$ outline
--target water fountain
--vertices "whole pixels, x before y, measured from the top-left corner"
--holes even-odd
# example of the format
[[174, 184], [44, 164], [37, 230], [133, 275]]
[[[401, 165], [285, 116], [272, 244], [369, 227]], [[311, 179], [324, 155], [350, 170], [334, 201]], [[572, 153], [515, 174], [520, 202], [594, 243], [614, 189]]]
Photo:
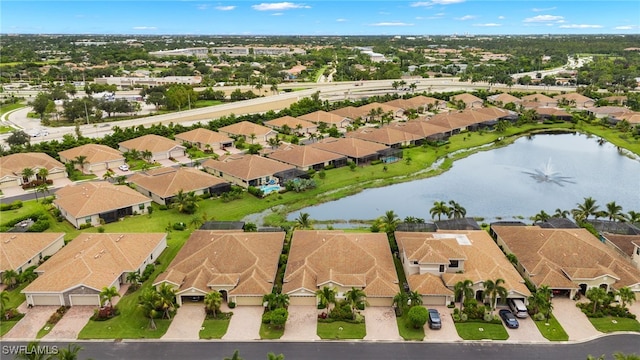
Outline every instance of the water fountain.
[[575, 184], [575, 181], [572, 180], [572, 177], [562, 176], [561, 177], [560, 172], [554, 171], [554, 170], [551, 164], [551, 160], [550, 157], [546, 164], [545, 164], [539, 169], [535, 169], [531, 172], [527, 171], [522, 172], [529, 175], [539, 183], [545, 182], [552, 183], [557, 185], [562, 186], [567, 183]]

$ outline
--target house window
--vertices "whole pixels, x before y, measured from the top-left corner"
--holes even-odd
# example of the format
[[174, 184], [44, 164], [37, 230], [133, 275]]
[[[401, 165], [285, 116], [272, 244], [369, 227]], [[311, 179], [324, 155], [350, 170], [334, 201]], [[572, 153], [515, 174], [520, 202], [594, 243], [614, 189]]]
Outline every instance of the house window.
[[416, 260], [415, 259], [412, 263], [415, 265], [418, 265], [418, 261]]
[[86, 217], [85, 219], [85, 223], [90, 224], [91, 222], [91, 217]]
[[640, 255], [640, 247], [637, 247], [636, 250], [636, 254], [639, 255]]
[[153, 260], [153, 252], [150, 256], [150, 259]]
[[459, 261], [457, 260], [450, 260], [449, 267], [452, 268], [457, 268], [459, 265]]
[[440, 265], [439, 268], [439, 272], [441, 272], [441, 273], [445, 272], [445, 265]]
[[144, 210], [145, 206], [144, 204], [139, 204], [139, 208], [140, 210]]

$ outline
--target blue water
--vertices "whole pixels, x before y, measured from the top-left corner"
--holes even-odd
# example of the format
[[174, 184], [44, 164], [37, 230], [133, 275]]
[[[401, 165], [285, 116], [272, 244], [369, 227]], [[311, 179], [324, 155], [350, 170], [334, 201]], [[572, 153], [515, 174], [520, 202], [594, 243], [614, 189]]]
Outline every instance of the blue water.
[[282, 188], [278, 185], [264, 185], [259, 188], [263, 191], [264, 196], [272, 192], [277, 192]]

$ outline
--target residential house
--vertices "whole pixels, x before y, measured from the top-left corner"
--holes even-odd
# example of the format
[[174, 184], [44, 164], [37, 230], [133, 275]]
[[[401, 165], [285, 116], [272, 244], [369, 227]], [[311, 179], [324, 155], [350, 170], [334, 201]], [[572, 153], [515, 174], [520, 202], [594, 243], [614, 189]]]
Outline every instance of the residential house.
[[305, 134], [309, 134], [317, 132], [317, 125], [311, 122], [290, 116], [285, 116], [276, 119], [265, 122], [265, 126], [266, 126], [281, 132], [286, 133], [284, 130], [288, 128], [289, 133]]
[[190, 167], [174, 168], [173, 167], [152, 169], [145, 172], [139, 172], [129, 177], [128, 182], [134, 184], [137, 191], [150, 198], [155, 202], [162, 205], [169, 205], [180, 191], [184, 193], [194, 192], [196, 196], [208, 193], [216, 195], [230, 190], [230, 184], [226, 181], [200, 170]]
[[344, 116], [337, 115], [337, 114], [320, 110], [311, 113], [298, 116], [299, 119], [305, 120], [313, 123], [318, 125], [321, 123], [325, 123], [329, 128], [335, 125], [338, 129], [345, 128], [350, 125], [351, 119]]
[[554, 117], [559, 120], [566, 121], [572, 121], [573, 115], [569, 113], [565, 110], [552, 107], [538, 107], [534, 109], [539, 117], [537, 118], [544, 120], [554, 118]]
[[330, 111], [330, 113], [337, 115], [343, 118], [347, 118], [351, 120], [351, 121], [355, 121], [359, 118], [363, 118], [361, 117], [367, 114], [362, 114], [362, 112], [359, 108], [352, 106], [347, 106], [341, 108]]
[[196, 129], [175, 135], [175, 140], [183, 144], [188, 144], [206, 152], [215, 152], [219, 150], [223, 152], [227, 149], [234, 146], [234, 140], [227, 136], [205, 128], [196, 128]]
[[525, 300], [531, 295], [522, 278], [510, 263], [485, 230], [440, 230], [436, 232], [396, 232], [395, 236], [398, 243], [400, 258], [411, 290], [419, 292], [423, 297], [423, 305], [446, 305], [455, 300], [453, 291], [457, 283], [471, 279], [473, 291], [477, 300], [481, 301], [485, 300], [484, 285], [486, 280], [495, 281], [500, 278], [505, 281], [503, 285], [507, 291], [507, 298], [516, 298]]
[[[60, 159], [62, 163], [66, 163], [75, 162], [78, 157], [83, 156], [85, 157], [84, 161], [80, 170], [84, 173], [92, 173], [96, 171], [104, 171], [108, 169], [114, 169], [125, 164], [125, 158], [121, 152], [105, 145], [97, 144], [87, 144], [59, 152]], [[75, 163], [76, 168], [80, 167], [80, 163]]]
[[384, 114], [391, 114], [391, 120], [400, 120], [405, 119], [404, 115], [405, 109], [396, 107], [381, 103], [374, 102], [366, 105], [363, 105], [357, 108], [360, 112], [360, 117], [368, 122], [376, 122], [381, 121]]
[[121, 285], [127, 282], [127, 274], [134, 272], [142, 273], [146, 266], [155, 262], [167, 246], [166, 239], [167, 235], [163, 233], [82, 233], [35, 270], [39, 276], [22, 291], [26, 297], [27, 304], [33, 306], [45, 305], [54, 306], [71, 306], [86, 305], [98, 307], [102, 304], [99, 295], [103, 288], [112, 286], [119, 290]]
[[563, 103], [571, 107], [578, 108], [590, 108], [595, 106], [595, 100], [578, 93], [572, 92], [573, 93], [563, 94], [557, 95], [553, 97], [559, 104]]
[[290, 305], [306, 305], [315, 306], [317, 302], [316, 291], [326, 286], [335, 290], [337, 299], [344, 299], [346, 293], [353, 288], [361, 290], [366, 294], [366, 300], [370, 306], [391, 306], [395, 295], [400, 291], [399, 284], [387, 236], [383, 233], [347, 233], [337, 230], [298, 230], [293, 233], [287, 267], [285, 272], [282, 292], [289, 295]]
[[605, 238], [605, 243], [613, 248], [624, 257], [628, 259], [640, 270], [640, 235], [624, 235], [605, 232], [601, 235]]
[[121, 152], [125, 153], [129, 151], [134, 150], [141, 152], [147, 151], [151, 152], [151, 156], [148, 160], [152, 162], [173, 158], [184, 157], [186, 153], [186, 148], [177, 142], [158, 135], [150, 134], [119, 143], [119, 148]]
[[[29, 153], [16, 153], [0, 157], [0, 189], [19, 186], [35, 180], [42, 180], [38, 173], [42, 168], [48, 171], [47, 180], [63, 179], [67, 177], [65, 166], [60, 162], [44, 153], [27, 152]], [[33, 175], [26, 178], [22, 175], [24, 168], [28, 168], [33, 171]]]
[[558, 295], [563, 295], [572, 298], [576, 295], [577, 291], [584, 295], [589, 288], [600, 287], [608, 291], [628, 287], [636, 293], [640, 293], [640, 270], [615, 250], [605, 244], [585, 229], [544, 229], [537, 226], [492, 226], [492, 230], [495, 234], [498, 245], [502, 246], [505, 252], [514, 254], [518, 260], [517, 268], [519, 272], [537, 286], [547, 285]]
[[368, 141], [355, 138], [327, 138], [305, 146], [312, 147], [332, 152], [346, 156], [351, 161], [358, 165], [363, 165], [371, 162], [372, 161], [380, 159], [381, 155], [380, 152], [390, 149], [385, 145]]
[[406, 100], [412, 107], [418, 110], [422, 108], [427, 111], [443, 110], [447, 108], [447, 103], [445, 101], [431, 97], [429, 97], [422, 95], [417, 96], [413, 97]]
[[611, 96], [601, 99], [606, 101], [610, 104], [619, 105], [626, 105], [628, 99], [627, 96], [620, 95], [616, 96]]
[[203, 168], [210, 173], [234, 184], [247, 188], [250, 186], [257, 187], [268, 185], [282, 184], [282, 179], [277, 176], [280, 172], [286, 172], [296, 167], [281, 162], [256, 155], [230, 155], [222, 157], [218, 160], [209, 159], [202, 164]]
[[521, 103], [521, 99], [512, 95], [508, 93], [502, 93], [494, 95], [488, 96], [487, 100], [496, 105], [502, 107], [507, 104], [510, 103], [517, 105]]
[[13, 270], [20, 274], [25, 270], [33, 266], [36, 266], [47, 257], [51, 256], [61, 249], [64, 245], [64, 233], [43, 233], [21, 232], [13, 232], [9, 233], [0, 233], [0, 284], [3, 280], [2, 274], [8, 270]]
[[557, 100], [550, 97], [544, 94], [540, 93], [536, 93], [528, 95], [522, 97], [521, 100], [522, 105], [527, 108], [548, 107], [554, 107], [558, 104]]
[[317, 170], [321, 170], [328, 166], [338, 167], [345, 166], [347, 162], [346, 156], [327, 151], [321, 149], [308, 146], [303, 146], [288, 144], [273, 152], [268, 155], [269, 158], [288, 164], [295, 166], [298, 169], [306, 171], [310, 169]]
[[378, 128], [363, 127], [356, 130], [345, 134], [345, 137], [350, 138], [356, 138], [382, 144], [394, 148], [399, 148], [419, 144], [423, 138], [421, 136], [399, 130], [393, 127], [385, 126], [386, 127]]
[[78, 228], [85, 224], [96, 226], [101, 224], [114, 222], [126, 216], [146, 213], [152, 200], [125, 185], [116, 185], [103, 181], [99, 182], [85, 182], [66, 186], [56, 191], [56, 198], [53, 203], [60, 210], [62, 215], [73, 225]]
[[450, 98], [450, 102], [455, 104], [461, 101], [465, 104], [465, 108], [469, 109], [474, 108], [479, 108], [483, 106], [484, 100], [473, 95], [468, 93], [463, 93], [461, 94], [455, 95]]
[[167, 284], [176, 290], [176, 298], [179, 305], [187, 301], [203, 301], [206, 294], [219, 290], [225, 302], [238, 304], [262, 306], [264, 295], [272, 292], [285, 236], [285, 232], [247, 232], [228, 230], [221, 231], [203, 230], [196, 230], [191, 235], [165, 271], [157, 277], [153, 285]]
[[392, 128], [405, 132], [413, 134], [423, 139], [430, 141], [436, 141], [446, 139], [447, 135], [450, 130], [449, 128], [446, 128], [439, 125], [433, 124], [428, 121], [422, 120], [412, 120], [414, 121], [400, 122], [395, 123], [388, 125]]
[[263, 145], [268, 144], [269, 139], [277, 137], [278, 133], [272, 129], [267, 127], [246, 121], [243, 121], [217, 129], [220, 133], [225, 134], [230, 137], [242, 137], [247, 143], [252, 144], [256, 143]]

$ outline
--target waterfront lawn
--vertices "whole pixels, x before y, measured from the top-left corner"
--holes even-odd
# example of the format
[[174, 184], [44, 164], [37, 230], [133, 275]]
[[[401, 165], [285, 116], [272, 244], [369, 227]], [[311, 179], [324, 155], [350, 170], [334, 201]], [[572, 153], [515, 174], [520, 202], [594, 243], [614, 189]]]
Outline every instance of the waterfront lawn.
[[497, 324], [482, 322], [455, 322], [456, 329], [460, 337], [465, 340], [481, 340], [485, 339], [498, 340], [506, 340], [509, 336], [506, 330], [502, 324]]
[[551, 341], [568, 341], [569, 337], [555, 317], [552, 315], [548, 321], [533, 321], [542, 335], [547, 339]]
[[400, 335], [404, 340], [421, 341], [424, 339], [425, 335], [424, 327], [422, 327], [415, 329], [411, 323], [408, 318], [408, 313], [409, 309], [408, 308], [404, 310], [402, 317], [396, 318], [399, 332]]
[[318, 322], [317, 327], [317, 335], [322, 339], [331, 340], [354, 339], [363, 339], [366, 335], [366, 327], [364, 322], [356, 324], [340, 321], [329, 322], [331, 323], [322, 322]]
[[588, 318], [597, 330], [604, 333], [608, 333], [620, 331], [631, 331], [640, 332], [640, 324], [637, 320], [628, 318], [606, 316], [601, 318]]
[[276, 339], [280, 339], [284, 333], [285, 327], [278, 328], [269, 324], [266, 324], [262, 323], [259, 332], [261, 339], [268, 339], [272, 340]]
[[199, 339], [221, 339], [226, 333], [231, 319], [225, 319], [221, 320], [215, 319], [205, 319], [202, 325], [202, 327], [199, 333]]

